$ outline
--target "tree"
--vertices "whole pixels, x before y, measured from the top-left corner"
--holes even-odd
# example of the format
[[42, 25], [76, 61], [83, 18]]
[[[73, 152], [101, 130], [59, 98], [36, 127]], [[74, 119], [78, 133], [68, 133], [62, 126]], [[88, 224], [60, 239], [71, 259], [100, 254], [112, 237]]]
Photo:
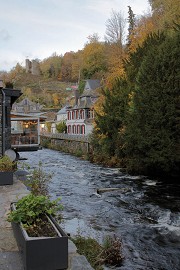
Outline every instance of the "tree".
[[51, 56], [45, 59], [41, 62], [40, 63], [40, 67], [42, 74], [45, 78], [58, 78], [59, 73], [61, 69], [62, 61], [62, 56], [57, 55], [56, 53], [53, 53]]
[[56, 123], [56, 128], [59, 134], [60, 133], [66, 133], [67, 131], [67, 127], [65, 122], [61, 122], [57, 124]]
[[133, 12], [131, 7], [129, 5], [128, 8], [128, 15], [129, 13], [128, 20], [128, 25], [129, 23], [128, 30], [128, 39], [127, 37], [128, 43], [128, 47], [131, 43], [132, 38], [133, 40], [134, 33], [134, 29], [136, 25], [135, 14]]
[[59, 94], [57, 93], [53, 93], [52, 96], [53, 102], [55, 107], [59, 106], [60, 100], [61, 99]]
[[126, 126], [125, 135], [126, 147], [125, 145], [126, 162], [128, 169], [139, 173], [152, 174], [160, 174], [164, 173], [169, 174], [177, 174], [180, 162], [179, 158], [178, 135], [180, 131], [180, 127], [178, 123], [179, 115], [179, 107], [178, 103], [179, 97], [179, 58], [179, 46], [180, 36], [177, 31], [171, 38], [162, 34], [150, 36], [145, 45], [146, 52], [143, 56], [139, 69], [137, 71], [133, 98], [131, 106], [129, 109], [129, 118]]
[[156, 29], [154, 21], [151, 15], [152, 14], [146, 14], [136, 19], [136, 23], [132, 32], [132, 33], [129, 38], [128, 49], [130, 53], [135, 52], [138, 48], [139, 46], [143, 46], [143, 44], [148, 37], [148, 35], [149, 35], [156, 31]]
[[93, 135], [94, 157], [96, 159], [103, 159], [103, 162], [108, 163], [110, 158], [114, 157], [117, 159], [121, 159], [123, 154], [121, 150], [123, 142], [121, 140], [121, 131], [123, 130], [125, 121], [126, 109], [128, 102], [128, 96], [127, 89], [126, 84], [127, 86], [126, 80], [119, 79], [115, 81], [111, 91], [106, 88], [103, 90], [104, 102], [102, 106], [103, 108], [102, 112], [96, 112], [95, 123], [95, 127]]
[[125, 75], [124, 70], [124, 59], [126, 58], [125, 45], [124, 46], [125, 38], [125, 29], [126, 21], [123, 16], [121, 12], [118, 12], [112, 11], [111, 18], [107, 20], [106, 25], [106, 33], [105, 37], [106, 43], [106, 47], [107, 67], [108, 71], [106, 75], [106, 79], [107, 85], [111, 88], [117, 78], [123, 77]]
[[105, 40], [109, 43], [117, 43], [122, 49], [125, 39], [125, 27], [126, 23], [125, 19], [122, 14], [121, 12], [115, 12], [113, 9], [112, 11], [111, 18], [109, 18], [106, 22], [106, 31]]
[[160, 30], [171, 30], [174, 26], [174, 24], [179, 24], [180, 22], [180, 9], [179, 0], [149, 0], [149, 2], [152, 8], [153, 14], [153, 19], [156, 25], [156, 29], [157, 28]]
[[82, 62], [83, 60], [83, 52], [84, 51], [80, 50], [74, 54], [74, 57], [72, 61], [72, 80], [75, 82], [79, 82], [81, 79]]
[[75, 54], [76, 53], [72, 51], [70, 52], [66, 52], [63, 57], [62, 62], [61, 70], [59, 74], [59, 79], [62, 81], [69, 82], [73, 81], [72, 78], [72, 65], [74, 58]]
[[97, 37], [95, 35], [95, 39], [94, 36], [89, 39], [90, 40], [85, 46], [83, 50], [82, 70], [81, 74], [82, 74], [84, 79], [88, 79], [92, 78], [101, 79], [106, 71], [106, 66], [107, 68], [106, 62], [105, 51], [105, 47], [103, 42], [99, 42]]

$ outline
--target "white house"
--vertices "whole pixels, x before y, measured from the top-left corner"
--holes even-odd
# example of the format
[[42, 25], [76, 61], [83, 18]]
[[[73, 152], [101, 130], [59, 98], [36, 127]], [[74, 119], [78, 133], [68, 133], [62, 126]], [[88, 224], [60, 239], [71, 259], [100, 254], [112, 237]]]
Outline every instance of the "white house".
[[71, 107], [70, 106], [66, 104], [63, 108], [58, 111], [56, 115], [56, 120], [52, 122], [51, 127], [51, 133], [57, 133], [56, 125], [60, 123], [61, 122], [65, 122], [66, 124], [67, 118], [67, 109]]
[[65, 121], [66, 123], [67, 117], [67, 109], [71, 108], [70, 107], [69, 105], [65, 105], [62, 109], [58, 111], [57, 116], [56, 122], [59, 122], [57, 123]]
[[94, 104], [97, 100], [98, 98], [97, 89], [100, 88], [100, 81], [98, 80], [90, 80], [90, 79], [86, 81], [86, 82], [83, 94], [79, 97], [76, 99], [76, 103], [74, 107], [70, 108], [67, 108], [67, 123], [66, 121], [67, 127], [67, 133], [71, 135], [88, 135], [92, 132], [93, 128], [94, 114]]

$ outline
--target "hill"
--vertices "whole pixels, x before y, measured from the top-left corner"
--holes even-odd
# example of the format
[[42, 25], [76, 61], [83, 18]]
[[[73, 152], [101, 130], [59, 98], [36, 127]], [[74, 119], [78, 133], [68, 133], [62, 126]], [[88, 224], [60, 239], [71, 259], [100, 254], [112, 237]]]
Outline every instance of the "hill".
[[66, 102], [71, 100], [73, 97], [73, 92], [71, 91], [67, 91], [66, 88], [70, 88], [72, 84], [73, 83], [62, 82], [52, 78], [44, 78], [43, 76], [39, 75], [33, 75], [29, 73], [24, 73], [17, 76], [16, 75], [16, 79], [14, 82], [14, 88], [17, 89], [22, 89], [20, 90], [24, 93], [23, 94], [21, 98], [22, 99], [26, 96], [33, 101], [37, 101], [44, 105], [47, 108], [61, 108]]

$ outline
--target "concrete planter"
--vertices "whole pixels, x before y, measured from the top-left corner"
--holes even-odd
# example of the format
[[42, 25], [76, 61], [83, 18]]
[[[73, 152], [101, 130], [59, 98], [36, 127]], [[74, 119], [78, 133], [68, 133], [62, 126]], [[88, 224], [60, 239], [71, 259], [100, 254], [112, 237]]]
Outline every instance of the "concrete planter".
[[5, 172], [0, 172], [0, 186], [5, 185], [12, 185], [13, 183], [13, 171], [3, 171]]
[[[68, 265], [68, 237], [55, 220], [50, 216], [49, 217], [50, 221], [56, 231], [58, 235], [57, 237], [29, 237], [24, 229], [21, 224], [12, 222], [13, 231], [20, 251], [21, 250], [24, 267], [25, 270], [54, 270], [67, 269]], [[15, 209], [15, 204], [11, 204], [11, 210]]]

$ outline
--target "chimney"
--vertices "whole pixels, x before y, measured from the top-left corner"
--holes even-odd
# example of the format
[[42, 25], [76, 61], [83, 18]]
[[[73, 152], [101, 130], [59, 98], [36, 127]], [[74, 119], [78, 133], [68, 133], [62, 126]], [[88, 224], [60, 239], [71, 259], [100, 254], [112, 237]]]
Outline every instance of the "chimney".
[[78, 89], [74, 89], [75, 103], [75, 105], [78, 105], [79, 93]]

